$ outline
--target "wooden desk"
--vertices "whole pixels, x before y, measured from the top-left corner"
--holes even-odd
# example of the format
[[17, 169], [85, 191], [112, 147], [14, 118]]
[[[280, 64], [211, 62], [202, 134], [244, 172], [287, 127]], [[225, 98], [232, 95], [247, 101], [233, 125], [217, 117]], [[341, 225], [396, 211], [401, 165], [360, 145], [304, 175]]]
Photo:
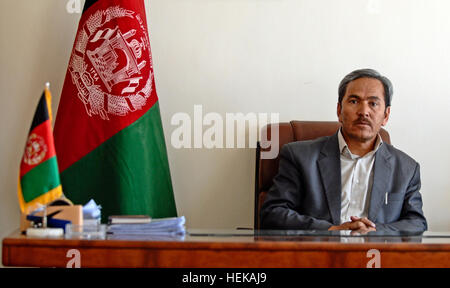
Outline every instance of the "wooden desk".
[[76, 249], [80, 252], [81, 267], [214, 267], [255, 267], [259, 268], [278, 267], [360, 267], [365, 268], [372, 257], [368, 257], [367, 252], [372, 249], [377, 249], [380, 253], [380, 261], [381, 267], [450, 267], [450, 236], [431, 235], [398, 237], [341, 237], [322, 235], [277, 235], [273, 236], [253, 235], [252, 230], [240, 234], [214, 233], [197, 233], [187, 234], [183, 239], [170, 241], [118, 240], [91, 240], [28, 238], [16, 232], [3, 239], [2, 245], [3, 265], [10, 266], [65, 267], [70, 259], [66, 256], [69, 250]]

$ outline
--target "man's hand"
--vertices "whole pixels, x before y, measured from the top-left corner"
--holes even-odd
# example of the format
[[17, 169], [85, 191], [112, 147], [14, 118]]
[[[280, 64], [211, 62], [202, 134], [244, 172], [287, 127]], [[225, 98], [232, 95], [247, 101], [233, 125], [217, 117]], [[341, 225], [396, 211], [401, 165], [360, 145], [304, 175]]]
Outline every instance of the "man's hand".
[[332, 226], [328, 229], [329, 231], [340, 230], [352, 230], [352, 234], [353, 232], [361, 234], [365, 234], [372, 231], [376, 231], [376, 225], [366, 217], [362, 218], [351, 216], [351, 221], [343, 223], [343, 224], [336, 226]]
[[357, 234], [367, 234], [367, 233], [372, 231], [376, 231], [376, 225], [366, 217], [360, 218], [359, 217], [351, 216], [351, 221], [354, 222], [360, 221], [364, 223], [366, 226], [366, 227], [362, 229], [354, 230], [351, 233], [352, 235]]

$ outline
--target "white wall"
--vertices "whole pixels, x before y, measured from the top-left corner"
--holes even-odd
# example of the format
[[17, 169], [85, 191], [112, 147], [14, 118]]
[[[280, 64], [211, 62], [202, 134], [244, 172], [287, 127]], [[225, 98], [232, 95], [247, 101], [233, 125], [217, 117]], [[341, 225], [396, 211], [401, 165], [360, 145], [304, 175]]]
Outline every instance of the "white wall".
[[[171, 116], [180, 111], [193, 115], [194, 104], [202, 104], [204, 113], [216, 112], [225, 117], [225, 112], [279, 112], [281, 120], [336, 120], [337, 84], [345, 74], [357, 68], [372, 67], [387, 75], [394, 84], [394, 97], [390, 122], [387, 127], [395, 145], [413, 157], [421, 164], [424, 211], [428, 219], [430, 231], [450, 231], [450, 214], [447, 207], [450, 202], [450, 149], [449, 119], [450, 97], [450, 21], [448, 17], [450, 1], [400, 0], [394, 1], [344, 0], [146, 0], [146, 4], [156, 79], [177, 205], [179, 214], [187, 217], [189, 228], [253, 226], [254, 149], [175, 149], [170, 144], [170, 133], [177, 127], [170, 124]], [[80, 14], [67, 14], [64, 0], [1, 0], [0, 5], [1, 66], [0, 165], [0, 238], [18, 226], [18, 207], [16, 193], [18, 167], [34, 110], [45, 82], [51, 81], [54, 102], [52, 107], [56, 110]]]

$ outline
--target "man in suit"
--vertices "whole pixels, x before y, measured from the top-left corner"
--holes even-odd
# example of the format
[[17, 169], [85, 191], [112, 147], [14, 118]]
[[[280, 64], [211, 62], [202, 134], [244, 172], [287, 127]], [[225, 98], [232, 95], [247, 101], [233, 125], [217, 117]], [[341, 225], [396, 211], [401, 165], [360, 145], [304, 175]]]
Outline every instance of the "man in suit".
[[290, 143], [283, 146], [280, 152], [279, 171], [261, 209], [261, 225], [263, 229], [339, 230], [350, 230], [360, 233], [366, 233], [372, 231], [411, 231], [418, 232], [427, 230], [427, 223], [422, 211], [422, 200], [419, 190], [421, 186], [419, 164], [405, 153], [382, 141], [378, 131], [388, 122], [393, 91], [390, 80], [371, 69], [360, 69], [350, 73], [340, 82], [337, 113], [341, 127], [333, 136], [325, 137], [310, 141], [302, 141]]

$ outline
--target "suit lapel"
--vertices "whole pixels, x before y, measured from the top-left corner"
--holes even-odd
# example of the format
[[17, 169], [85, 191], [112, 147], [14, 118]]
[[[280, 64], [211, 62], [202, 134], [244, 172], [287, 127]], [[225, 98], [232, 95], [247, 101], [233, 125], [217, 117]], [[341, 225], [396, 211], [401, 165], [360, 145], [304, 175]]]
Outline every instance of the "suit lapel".
[[337, 133], [331, 136], [322, 149], [318, 161], [318, 165], [323, 186], [324, 187], [329, 209], [333, 224], [337, 225], [340, 223], [341, 203], [341, 180], [340, 157], [338, 140]]
[[370, 198], [369, 210], [368, 217], [371, 221], [375, 222], [379, 210], [384, 201], [388, 186], [388, 185], [391, 180], [391, 168], [390, 159], [391, 155], [386, 148], [386, 144], [382, 144], [375, 155], [373, 182]]

